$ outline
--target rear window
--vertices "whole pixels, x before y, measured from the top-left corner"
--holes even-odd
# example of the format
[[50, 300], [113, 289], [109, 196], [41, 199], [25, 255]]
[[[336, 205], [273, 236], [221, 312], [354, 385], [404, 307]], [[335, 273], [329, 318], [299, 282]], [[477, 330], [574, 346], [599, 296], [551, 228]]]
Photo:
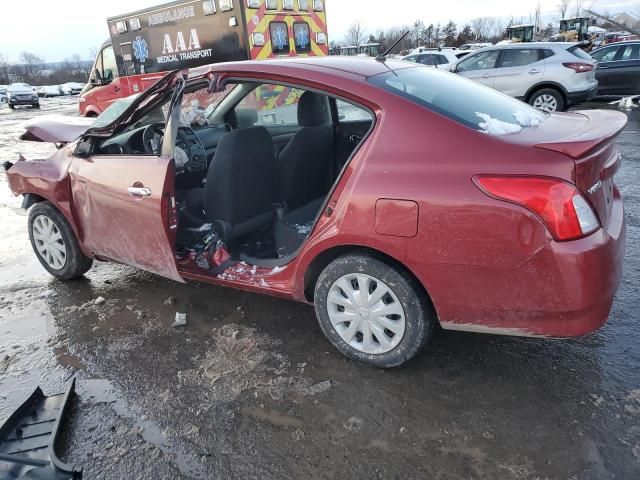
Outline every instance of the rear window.
[[382, 74], [368, 78], [369, 82], [383, 89], [429, 109], [475, 130], [489, 130], [486, 123], [495, 123], [486, 119], [495, 120], [510, 125], [514, 131], [520, 128], [539, 124], [546, 118], [545, 114], [522, 102], [462, 77], [429, 68], [415, 67]]
[[571, 47], [567, 49], [567, 50], [575, 56], [584, 60], [592, 60], [592, 57], [578, 46], [579, 45], [575, 45]]

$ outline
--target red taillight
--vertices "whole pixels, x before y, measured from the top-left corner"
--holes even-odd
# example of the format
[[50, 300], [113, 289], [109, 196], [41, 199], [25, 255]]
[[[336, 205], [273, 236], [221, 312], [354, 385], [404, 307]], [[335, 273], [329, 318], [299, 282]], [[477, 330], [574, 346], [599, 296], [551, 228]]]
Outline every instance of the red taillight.
[[542, 177], [525, 177], [513, 176], [499, 177], [479, 176], [476, 181], [484, 191], [492, 196], [502, 200], [506, 200], [525, 207], [540, 217], [554, 238], [559, 241], [566, 241], [581, 238], [597, 230], [600, 226], [597, 218], [593, 210], [575, 186], [562, 180]]
[[591, 71], [594, 69], [594, 65], [587, 63], [573, 62], [569, 62], [571, 63], [563, 63], [563, 66], [567, 68], [571, 69], [578, 73], [582, 73]]

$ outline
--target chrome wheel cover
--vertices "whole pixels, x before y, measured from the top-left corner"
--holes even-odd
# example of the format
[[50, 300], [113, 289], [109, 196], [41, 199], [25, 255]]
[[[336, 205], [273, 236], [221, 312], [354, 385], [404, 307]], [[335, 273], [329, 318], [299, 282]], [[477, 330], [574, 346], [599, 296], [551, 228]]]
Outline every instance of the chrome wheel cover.
[[554, 112], [558, 110], [558, 103], [556, 98], [549, 94], [545, 94], [536, 98], [533, 104], [534, 107], [545, 112]]
[[406, 331], [406, 319], [404, 310], [397, 296], [389, 286], [377, 278], [365, 274], [355, 273], [346, 275], [335, 281], [330, 288], [327, 303], [328, 316], [335, 330], [344, 342], [353, 348], [366, 354], [379, 355], [392, 351], [401, 343]]
[[35, 246], [37, 253], [50, 268], [54, 270], [62, 270], [66, 264], [67, 258], [67, 252], [65, 244], [59, 229], [52, 219], [44, 215], [39, 215], [34, 220], [32, 226], [32, 233]]

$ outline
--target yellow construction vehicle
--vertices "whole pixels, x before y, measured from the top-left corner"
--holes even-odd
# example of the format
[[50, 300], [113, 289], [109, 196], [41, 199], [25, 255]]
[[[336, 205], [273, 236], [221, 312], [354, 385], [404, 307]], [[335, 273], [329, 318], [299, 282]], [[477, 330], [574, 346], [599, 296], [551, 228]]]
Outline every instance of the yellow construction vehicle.
[[560, 22], [560, 28], [559, 33], [550, 38], [552, 41], [567, 42], [592, 42], [592, 37], [589, 31], [589, 26], [591, 25], [591, 21], [589, 17], [575, 17], [577, 18], [563, 19]]
[[522, 43], [533, 42], [535, 33], [535, 27], [532, 23], [528, 25], [516, 25], [508, 27], [507, 30], [506, 40], [500, 43]]

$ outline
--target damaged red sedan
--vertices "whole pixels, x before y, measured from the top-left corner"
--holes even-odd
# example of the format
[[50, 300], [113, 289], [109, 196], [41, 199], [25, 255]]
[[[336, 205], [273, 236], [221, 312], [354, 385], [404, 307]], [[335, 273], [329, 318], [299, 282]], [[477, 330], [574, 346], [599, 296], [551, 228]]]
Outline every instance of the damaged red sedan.
[[143, 94], [116, 102], [89, 127], [78, 122], [68, 125], [50, 119], [30, 124], [24, 138], [59, 143], [60, 149], [50, 159], [5, 163], [10, 187], [29, 211], [29, 236], [38, 259], [51, 274], [65, 281], [85, 274], [95, 259], [125, 263], [177, 281], [196, 280], [313, 303], [321, 327], [331, 343], [345, 355], [369, 365], [392, 368], [409, 360], [423, 348], [437, 323], [445, 329], [525, 336], [572, 337], [590, 333], [605, 324], [621, 277], [626, 234], [623, 205], [613, 178], [622, 161], [614, 140], [625, 125], [626, 116], [614, 111], [583, 111], [564, 114], [544, 114], [523, 103], [454, 75], [405, 62], [340, 57], [218, 64], [190, 71], [173, 72]]

